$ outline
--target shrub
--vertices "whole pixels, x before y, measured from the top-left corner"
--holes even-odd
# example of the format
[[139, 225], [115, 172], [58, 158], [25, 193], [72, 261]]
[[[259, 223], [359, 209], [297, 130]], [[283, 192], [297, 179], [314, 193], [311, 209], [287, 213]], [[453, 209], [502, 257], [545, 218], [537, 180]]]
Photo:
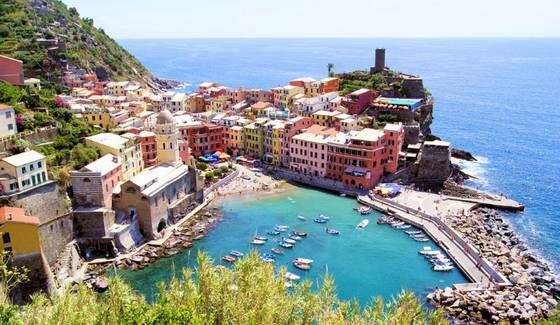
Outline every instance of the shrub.
[[208, 167], [208, 165], [206, 163], [202, 162], [197, 162], [196, 164], [196, 168], [200, 170], [205, 171]]
[[215, 174], [211, 171], [207, 171], [209, 172], [206, 172], [204, 176], [206, 181], [211, 181], [213, 179], [214, 175]]

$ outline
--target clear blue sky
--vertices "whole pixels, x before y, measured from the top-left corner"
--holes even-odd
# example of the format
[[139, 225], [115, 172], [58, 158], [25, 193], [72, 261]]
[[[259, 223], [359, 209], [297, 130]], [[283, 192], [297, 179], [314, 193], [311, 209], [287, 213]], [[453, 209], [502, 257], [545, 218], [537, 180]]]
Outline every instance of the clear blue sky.
[[114, 38], [178, 38], [201, 37], [488, 37], [560, 37], [560, 0], [342, 0], [198, 0], [63, 0], [66, 4], [77, 8], [82, 16], [93, 18], [97, 27], [101, 27]]

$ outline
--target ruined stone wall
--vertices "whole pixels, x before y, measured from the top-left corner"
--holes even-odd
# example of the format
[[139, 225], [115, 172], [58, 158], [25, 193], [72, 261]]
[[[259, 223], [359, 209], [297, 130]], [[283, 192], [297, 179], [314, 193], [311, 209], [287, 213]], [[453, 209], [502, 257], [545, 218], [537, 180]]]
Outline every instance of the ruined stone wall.
[[405, 124], [403, 125], [404, 133], [404, 138], [403, 149], [406, 149], [409, 144], [417, 144], [419, 141], [420, 135], [420, 131], [419, 124], [417, 123], [414, 123], [410, 124]]
[[21, 304], [30, 302], [30, 297], [32, 293], [41, 292], [49, 293], [54, 289], [52, 273], [44, 257], [41, 253], [34, 253], [30, 254], [25, 254], [14, 256], [9, 264], [12, 266], [23, 267], [27, 268], [28, 281], [17, 286], [11, 291], [10, 297], [14, 303]]
[[448, 146], [431, 145], [429, 142], [425, 142], [421, 150], [420, 156], [418, 160], [418, 164], [417, 179], [423, 181], [444, 181], [449, 177], [451, 170], [451, 165], [450, 160], [451, 154], [450, 147]]
[[27, 141], [31, 144], [34, 145], [49, 142], [54, 140], [59, 133], [58, 128], [54, 127], [46, 128], [39, 129], [33, 132], [25, 133], [19, 133], [16, 135], [5, 137], [0, 139], [0, 151], [9, 151], [11, 147], [13, 147], [17, 139], [22, 139]]
[[74, 211], [74, 223], [76, 236], [83, 238], [97, 238], [110, 237], [111, 235], [109, 229], [115, 222], [115, 211], [108, 209], [101, 208], [97, 209], [90, 209], [85, 208]]
[[65, 249], [66, 245], [74, 239], [73, 213], [69, 213], [52, 220], [39, 226], [39, 232], [42, 249], [49, 265], [53, 266], [61, 252]]

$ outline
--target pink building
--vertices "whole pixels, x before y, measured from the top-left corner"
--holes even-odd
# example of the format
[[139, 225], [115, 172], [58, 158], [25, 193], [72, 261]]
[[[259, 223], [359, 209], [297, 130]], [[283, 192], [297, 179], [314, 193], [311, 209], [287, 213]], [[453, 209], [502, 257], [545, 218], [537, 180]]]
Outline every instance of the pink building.
[[290, 146], [291, 138], [297, 134], [303, 129], [309, 128], [312, 124], [312, 118], [300, 116], [287, 120], [284, 126], [284, 132], [283, 137], [281, 143], [282, 143], [281, 156], [280, 166], [287, 168], [291, 167], [290, 166]]
[[144, 165], [145, 167], [154, 166], [157, 162], [157, 149], [156, 138], [155, 133], [149, 131], [145, 131], [138, 129], [134, 128], [127, 131], [130, 133], [135, 134], [139, 137]]
[[24, 85], [24, 78], [23, 65], [22, 61], [12, 58], [0, 55], [0, 80], [4, 81], [11, 84], [18, 85]]
[[313, 125], [304, 132], [296, 135], [291, 138], [290, 145], [290, 170], [306, 175], [316, 177], [325, 177], [327, 174], [328, 150], [328, 140], [338, 132], [335, 129], [322, 127], [317, 125]]
[[77, 171], [72, 171], [71, 176], [74, 198], [77, 204], [85, 207], [94, 206], [112, 208], [112, 191], [122, 179], [122, 164], [119, 158], [111, 154], [107, 154]]
[[191, 149], [190, 149], [188, 141], [184, 139], [179, 139], [178, 143], [179, 147], [179, 154], [180, 158], [184, 164], [189, 164], [189, 162], [191, 158]]
[[370, 104], [373, 99], [373, 94], [371, 90], [363, 88], [355, 91], [349, 94], [342, 99], [341, 104], [344, 107], [348, 110], [348, 114], [355, 115], [362, 113], [365, 109], [369, 107]]

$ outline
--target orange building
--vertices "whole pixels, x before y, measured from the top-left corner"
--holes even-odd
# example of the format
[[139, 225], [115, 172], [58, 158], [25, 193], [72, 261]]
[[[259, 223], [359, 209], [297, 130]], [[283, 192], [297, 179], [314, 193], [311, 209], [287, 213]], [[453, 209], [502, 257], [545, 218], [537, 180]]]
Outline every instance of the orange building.
[[12, 58], [0, 55], [0, 80], [4, 81], [11, 84], [18, 85], [23, 85], [24, 81], [23, 62], [19, 60]]

